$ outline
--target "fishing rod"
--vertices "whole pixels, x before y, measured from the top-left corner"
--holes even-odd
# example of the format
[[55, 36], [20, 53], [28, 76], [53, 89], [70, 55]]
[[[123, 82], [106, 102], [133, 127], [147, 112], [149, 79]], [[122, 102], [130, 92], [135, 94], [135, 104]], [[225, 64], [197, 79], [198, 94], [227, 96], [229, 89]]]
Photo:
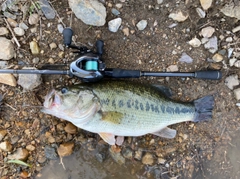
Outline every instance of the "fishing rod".
[[106, 68], [106, 66], [102, 59], [103, 49], [104, 45], [103, 41], [99, 40], [96, 41], [96, 52], [91, 51], [86, 47], [80, 47], [72, 44], [72, 40], [73, 32], [71, 28], [65, 28], [63, 31], [63, 37], [64, 45], [68, 48], [76, 49], [78, 55], [76, 56], [74, 61], [70, 63], [70, 66], [68, 70], [53, 70], [49, 69], [49, 70], [45, 69], [41, 70], [35, 69], [22, 69], [18, 70], [12, 69], [0, 69], [0, 73], [28, 74], [37, 74], [64, 75], [75, 76], [85, 82], [95, 82], [100, 80], [105, 77], [116, 78], [138, 78], [146, 76], [159, 77], [193, 77], [199, 79], [219, 80], [222, 76], [221, 72], [216, 70], [211, 70], [191, 72], [154, 72], [137, 70], [133, 70], [114, 68]]

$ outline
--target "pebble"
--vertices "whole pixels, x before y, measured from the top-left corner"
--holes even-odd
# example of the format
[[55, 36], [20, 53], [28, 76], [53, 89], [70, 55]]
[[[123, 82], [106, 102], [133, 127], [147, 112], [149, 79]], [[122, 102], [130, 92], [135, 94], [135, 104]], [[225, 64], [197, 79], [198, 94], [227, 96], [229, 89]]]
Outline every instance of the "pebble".
[[205, 18], [206, 16], [206, 12], [204, 11], [200, 8], [196, 8], [196, 12], [197, 12], [200, 18]]
[[47, 19], [54, 19], [56, 14], [55, 13], [54, 9], [52, 8], [48, 1], [49, 0], [38, 0], [41, 2], [40, 5], [41, 9], [43, 13]]
[[16, 27], [13, 29], [15, 34], [18, 36], [23, 36], [25, 33], [24, 29], [23, 29], [20, 27]]
[[66, 143], [60, 144], [59, 148], [57, 150], [59, 156], [63, 157], [71, 155], [73, 153], [74, 143], [72, 142], [68, 142]]
[[30, 49], [32, 54], [35, 55], [39, 54], [40, 53], [40, 49], [37, 42], [35, 41], [31, 41], [30, 44]]
[[58, 57], [62, 59], [63, 57], [64, 59], [65, 55], [64, 51], [60, 51], [58, 54]]
[[34, 14], [36, 13], [32, 14], [31, 14], [28, 19], [28, 23], [31, 25], [34, 25], [38, 23], [39, 19], [39, 18], [38, 14]]
[[210, 38], [213, 34], [215, 31], [215, 29], [213, 27], [209, 26], [204, 28], [203, 28], [199, 34], [200, 35], [206, 38]]
[[97, 0], [91, 0], [91, 3], [88, 2], [90, 1], [82, 0], [69, 0], [69, 5], [72, 10], [78, 19], [82, 20], [85, 24], [95, 26], [102, 26], [105, 24], [106, 20], [106, 9], [104, 5]]
[[236, 58], [232, 58], [229, 60], [229, 64], [231, 68], [237, 60]]
[[44, 148], [45, 156], [47, 159], [55, 160], [58, 159], [58, 156], [55, 150], [55, 148], [49, 146], [45, 146]]
[[13, 147], [10, 142], [6, 141], [2, 142], [0, 144], [0, 149], [6, 152], [11, 152], [13, 148]]
[[0, 36], [1, 36], [5, 35], [9, 33], [8, 29], [5, 27], [0, 27]]
[[67, 124], [64, 128], [65, 132], [69, 133], [70, 134], [76, 134], [77, 132], [77, 127], [75, 126], [71, 123], [67, 123]]
[[121, 9], [123, 5], [120, 3], [118, 3], [114, 6], [116, 6], [116, 8]]
[[227, 4], [221, 9], [220, 10], [223, 14], [229, 17], [233, 17], [238, 19], [239, 21], [240, 19], [240, 12], [239, 14], [240, 10], [240, 6], [239, 5], [235, 5], [235, 3], [229, 3], [231, 4]]
[[27, 171], [23, 171], [20, 173], [20, 177], [23, 178], [28, 178], [29, 176], [28, 172]]
[[192, 46], [193, 47], [199, 47], [201, 44], [201, 42], [198, 38], [194, 37], [193, 39], [188, 42], [188, 44]]
[[38, 57], [34, 57], [36, 58], [33, 58], [32, 62], [34, 63], [32, 64], [38, 64], [40, 60]]
[[27, 149], [22, 148], [18, 148], [13, 154], [8, 156], [9, 159], [14, 159], [19, 160], [26, 161], [29, 155], [29, 153]]
[[129, 34], [130, 32], [128, 27], [124, 28], [123, 27], [122, 31], [125, 36], [129, 36]]
[[138, 160], [141, 160], [142, 158], [143, 150], [140, 148], [136, 151], [135, 152], [134, 158]]
[[240, 60], [237, 60], [234, 64], [235, 67], [240, 68]]
[[225, 80], [225, 86], [226, 84], [228, 88], [232, 90], [233, 90], [234, 87], [239, 85], [238, 75], [230, 75], [232, 76], [228, 76]]
[[200, 0], [200, 3], [203, 9], [206, 10], [207, 10], [211, 7], [212, 3], [213, 0]]
[[232, 32], [235, 33], [239, 31], [240, 31], [240, 25], [232, 29]]
[[121, 18], [117, 18], [115, 19], [114, 19], [108, 22], [108, 29], [112, 32], [117, 32], [122, 22], [122, 19]]
[[210, 38], [208, 42], [204, 44], [204, 47], [210, 51], [208, 52], [215, 53], [218, 49], [218, 41], [216, 36], [215, 36], [211, 38]]
[[140, 21], [139, 21], [136, 25], [138, 29], [138, 30], [142, 31], [143, 30], [147, 27], [147, 20], [142, 20]]
[[39, 155], [37, 161], [39, 162], [37, 163], [44, 164], [42, 163], [46, 162], [46, 157], [42, 155]]
[[57, 44], [53, 42], [49, 44], [50, 49], [52, 50], [57, 48]]
[[0, 58], [3, 60], [8, 60], [12, 59], [15, 55], [15, 52], [13, 43], [11, 41], [4, 37], [0, 37]]
[[191, 63], [193, 62], [193, 59], [188, 55], [184, 52], [183, 51], [181, 58], [179, 60], [180, 62]]
[[171, 65], [167, 67], [166, 71], [169, 72], [177, 72], [179, 70], [177, 65]]
[[239, 100], [240, 100], [240, 88], [238, 88], [233, 91], [236, 99]]
[[127, 158], [128, 159], [132, 159], [133, 157], [133, 153], [132, 149], [128, 148], [124, 148], [122, 151], [123, 157]]
[[5, 84], [11, 86], [16, 86], [17, 84], [17, 82], [13, 74], [0, 74], [0, 83]]
[[30, 144], [31, 145], [27, 145], [26, 148], [28, 151], [34, 151], [35, 150], [35, 146], [34, 146]]
[[[26, 90], [32, 90], [37, 87], [41, 84], [41, 74], [30, 74], [32, 75], [26, 74], [19, 74], [18, 82], [16, 82]], [[33, 70], [37, 68], [33, 67], [25, 67], [22, 69], [33, 69]]]
[[20, 22], [19, 25], [19, 27], [25, 30], [27, 30], [29, 28], [24, 22]]
[[232, 42], [233, 40], [233, 38], [231, 37], [227, 37], [226, 40], [226, 42]]
[[111, 10], [112, 14], [116, 16], [120, 15], [120, 13], [117, 9], [113, 8]]
[[0, 130], [0, 141], [6, 136], [7, 132], [7, 131], [3, 129], [4, 130]]
[[125, 164], [125, 159], [121, 154], [120, 152], [117, 152], [112, 149], [112, 147], [115, 147], [113, 146], [109, 148], [109, 150], [110, 154], [114, 161], [115, 161], [119, 164], [121, 165]]
[[60, 34], [61, 32], [61, 35], [64, 29], [63, 25], [61, 24], [59, 24], [58, 23], [57, 28]]
[[157, 4], [162, 4], [163, 2], [163, 0], [157, 0]]
[[170, 13], [170, 15], [168, 17], [176, 21], [181, 22], [185, 21], [188, 17], [188, 14], [187, 13], [180, 10], [179, 10], [176, 12]]
[[212, 60], [215, 62], [221, 62], [223, 60], [223, 56], [221, 54], [217, 53], [212, 57]]
[[154, 161], [153, 155], [149, 153], [147, 153], [143, 156], [142, 161], [142, 163], [146, 165], [153, 165]]
[[15, 20], [11, 18], [7, 18], [7, 21], [12, 28], [13, 26], [13, 28], [18, 26], [18, 24]]

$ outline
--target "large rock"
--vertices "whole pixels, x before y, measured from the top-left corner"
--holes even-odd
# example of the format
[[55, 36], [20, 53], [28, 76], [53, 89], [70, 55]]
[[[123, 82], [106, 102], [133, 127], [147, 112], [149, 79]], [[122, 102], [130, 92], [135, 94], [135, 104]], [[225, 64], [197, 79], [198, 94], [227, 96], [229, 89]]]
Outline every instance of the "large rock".
[[9, 60], [14, 57], [15, 53], [14, 46], [12, 42], [6, 38], [4, 37], [0, 37], [0, 59], [5, 60]]
[[76, 16], [76, 17], [80, 19], [86, 24], [96, 26], [102, 26], [105, 24], [106, 20], [106, 9], [103, 4], [96, 0], [68, 0], [69, 4], [70, 7]]

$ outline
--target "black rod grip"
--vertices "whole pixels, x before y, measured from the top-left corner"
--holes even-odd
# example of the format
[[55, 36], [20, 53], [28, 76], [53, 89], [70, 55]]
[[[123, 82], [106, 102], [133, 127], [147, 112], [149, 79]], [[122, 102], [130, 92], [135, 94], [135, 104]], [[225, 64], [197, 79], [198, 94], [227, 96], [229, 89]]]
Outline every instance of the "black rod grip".
[[69, 46], [70, 46], [72, 42], [73, 30], [69, 27], [66, 28], [65, 27], [62, 33], [63, 33], [63, 41], [64, 45], [68, 47]]
[[96, 43], [97, 53], [101, 56], [103, 54], [104, 42], [101, 40], [97, 40]]
[[194, 77], [200, 79], [207, 79], [214, 80], [218, 80], [222, 78], [222, 73], [219, 71], [214, 70], [210, 71], [199, 71], [195, 72], [195, 73]]
[[112, 77], [117, 78], [139, 78], [141, 75], [141, 71], [139, 70], [133, 70], [117, 69], [113, 69], [112, 73]]

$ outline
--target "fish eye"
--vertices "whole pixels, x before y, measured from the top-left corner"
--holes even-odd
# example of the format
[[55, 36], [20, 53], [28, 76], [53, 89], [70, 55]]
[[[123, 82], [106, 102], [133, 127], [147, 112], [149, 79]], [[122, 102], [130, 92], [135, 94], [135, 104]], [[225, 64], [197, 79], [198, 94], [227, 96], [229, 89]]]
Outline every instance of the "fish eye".
[[66, 88], [62, 88], [61, 91], [62, 94], [64, 94], [68, 92], [68, 89]]

